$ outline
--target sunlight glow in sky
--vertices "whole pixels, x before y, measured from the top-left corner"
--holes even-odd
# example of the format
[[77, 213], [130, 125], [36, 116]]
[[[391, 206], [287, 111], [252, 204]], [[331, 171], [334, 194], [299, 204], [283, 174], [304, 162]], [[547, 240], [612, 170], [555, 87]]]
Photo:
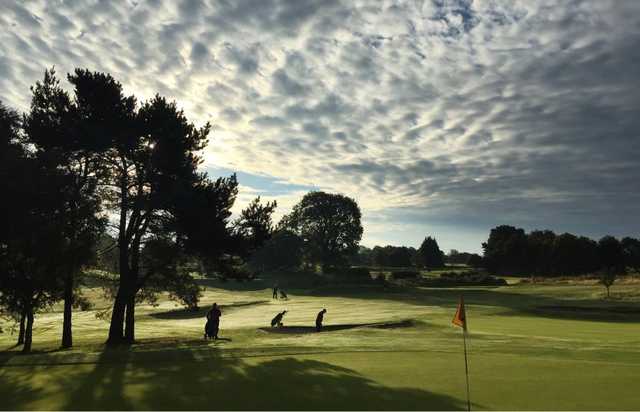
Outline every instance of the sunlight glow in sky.
[[237, 210], [257, 195], [279, 201], [278, 217], [287, 212], [309, 189], [341, 192], [356, 199], [364, 212], [364, 245], [389, 244], [417, 246], [426, 235], [435, 235], [443, 249], [479, 251], [491, 228], [502, 223], [593, 236], [639, 236], [640, 113], [640, 2], [633, 0], [549, 1], [478, 0], [370, 1], [251, 0], [207, 1], [191, 0], [83, 1], [1, 1], [0, 7], [0, 100], [22, 111], [29, 106], [29, 87], [52, 65], [61, 77], [76, 66], [109, 72], [124, 85], [126, 91], [144, 99], [159, 93], [177, 101], [193, 122], [214, 124], [204, 167], [214, 176], [238, 172], [241, 189]]

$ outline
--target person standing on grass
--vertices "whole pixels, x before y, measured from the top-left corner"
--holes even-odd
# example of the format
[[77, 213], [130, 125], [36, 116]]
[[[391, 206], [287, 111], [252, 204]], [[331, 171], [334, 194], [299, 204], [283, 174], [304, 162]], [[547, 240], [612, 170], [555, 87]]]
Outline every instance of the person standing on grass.
[[273, 287], [273, 290], [272, 299], [278, 299], [278, 283], [276, 282]]
[[207, 314], [207, 318], [209, 326], [209, 330], [208, 332], [209, 336], [216, 340], [218, 339], [219, 328], [221, 313], [221, 311], [215, 302], [210, 310]]
[[322, 326], [324, 315], [327, 311], [327, 310], [323, 308], [317, 315], [316, 320], [316, 328], [317, 332], [320, 332], [322, 330]]

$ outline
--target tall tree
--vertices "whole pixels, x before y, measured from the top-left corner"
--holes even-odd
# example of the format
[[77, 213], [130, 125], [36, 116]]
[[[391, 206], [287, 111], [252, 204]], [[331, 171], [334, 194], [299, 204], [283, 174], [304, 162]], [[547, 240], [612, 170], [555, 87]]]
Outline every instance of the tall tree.
[[357, 254], [353, 255], [350, 260], [350, 265], [361, 266], [371, 266], [373, 263], [373, 252], [370, 248], [360, 245]]
[[410, 248], [403, 246], [400, 247], [388, 245], [383, 247], [375, 246], [372, 252], [374, 263], [379, 266], [396, 267], [408, 267], [413, 265], [413, 261], [417, 252], [414, 248]]
[[[20, 117], [16, 111], [10, 109], [0, 102], [0, 189], [5, 197], [11, 199], [12, 193], [8, 191], [12, 187], [13, 174], [22, 167], [26, 154], [20, 142], [20, 130], [21, 126]], [[8, 243], [11, 239], [10, 233], [11, 221], [9, 217], [15, 212], [14, 208], [10, 207], [14, 203], [2, 202], [2, 217], [0, 221], [0, 271], [0, 288], [4, 288], [0, 297], [0, 303], [9, 314], [17, 319], [20, 325], [18, 341], [18, 345], [24, 344], [26, 313], [15, 303], [15, 299], [7, 295], [7, 288], [12, 287], [8, 281], [8, 272], [11, 267], [9, 261], [10, 257], [7, 253]]]
[[580, 259], [583, 258], [581, 245], [577, 236], [569, 233], [563, 233], [556, 237], [553, 244], [552, 259], [552, 264], [553, 270], [556, 274], [565, 275], [575, 275], [579, 273], [578, 267]]
[[103, 226], [103, 220], [98, 216], [99, 208], [98, 183], [103, 169], [97, 158], [97, 151], [93, 141], [80, 133], [77, 107], [61, 87], [53, 69], [45, 71], [43, 82], [37, 82], [32, 88], [32, 98], [30, 110], [25, 117], [24, 126], [29, 142], [36, 150], [39, 157], [68, 177], [66, 185], [61, 188], [64, 192], [66, 205], [63, 230], [64, 247], [66, 251], [61, 257], [64, 273], [64, 305], [62, 347], [72, 347], [72, 308], [75, 296], [74, 291], [78, 283], [82, 266], [92, 258], [96, 241]]
[[302, 265], [304, 252], [304, 242], [299, 236], [287, 230], [276, 230], [273, 234], [264, 244], [253, 253], [250, 262], [252, 266], [258, 270], [296, 270]]
[[[136, 115], [136, 99], [132, 96], [125, 96], [119, 83], [108, 74], [94, 73], [87, 70], [76, 69], [74, 74], [68, 75], [68, 79], [74, 87], [75, 100], [77, 107], [77, 129], [79, 134], [92, 143], [106, 172], [106, 178], [101, 183], [106, 193], [105, 206], [120, 216], [116, 228], [118, 242], [119, 262], [119, 288], [113, 308], [108, 343], [118, 343], [123, 341], [123, 327], [126, 304], [132, 296], [133, 283], [130, 275], [132, 263], [130, 259], [134, 233], [142, 227], [140, 216], [141, 197], [145, 194], [140, 189], [140, 182], [144, 175], [138, 172], [141, 159], [148, 152], [140, 149], [144, 146], [150, 148], [150, 141], [143, 133]], [[131, 209], [134, 204], [138, 209], [136, 213]]]
[[272, 216], [277, 206], [277, 202], [275, 201], [262, 204], [258, 195], [246, 208], [242, 210], [239, 218], [234, 222], [234, 226], [236, 233], [242, 243], [240, 251], [246, 257], [260, 247], [271, 237], [274, 227]]
[[438, 268], [445, 266], [444, 256], [445, 257], [444, 253], [439, 247], [436, 239], [429, 236], [425, 238], [420, 247], [417, 251], [417, 260], [419, 265], [423, 267], [432, 268]]
[[158, 95], [138, 107], [134, 97], [124, 95], [121, 84], [107, 74], [78, 70], [68, 78], [74, 86], [79, 115], [80, 130], [94, 140], [102, 163], [108, 172], [105, 185], [108, 189], [107, 207], [117, 214], [115, 228], [117, 240], [119, 279], [112, 312], [108, 343], [132, 342], [135, 338], [135, 308], [137, 296], [159, 271], [146, 269], [140, 261], [146, 243], [154, 239], [181, 250], [210, 255], [216, 251], [213, 246], [205, 246], [207, 242], [218, 247], [230, 238], [227, 220], [237, 192], [236, 176], [211, 182], [206, 175], [196, 171], [201, 161], [199, 153], [205, 148], [210, 128], [209, 123], [200, 128], [193, 125], [175, 104]]
[[524, 229], [506, 225], [502, 225], [492, 229], [488, 240], [482, 245], [484, 252], [484, 261], [487, 268], [491, 273], [508, 274], [518, 274], [526, 271], [525, 267], [527, 246], [527, 238]]
[[551, 273], [552, 269], [551, 262], [552, 262], [553, 244], [556, 237], [555, 233], [549, 230], [538, 230], [527, 233], [527, 250], [526, 255], [527, 257], [526, 270], [530, 272], [532, 278], [536, 275], [547, 275]]
[[624, 273], [625, 269], [624, 250], [620, 241], [611, 236], [605, 236], [598, 241], [598, 254], [602, 268], [601, 283], [605, 286], [608, 298], [610, 295], [609, 289], [615, 280], [617, 275]]
[[341, 195], [317, 191], [307, 193], [299, 203], [295, 205], [291, 213], [283, 217], [279, 227], [292, 231], [303, 239], [309, 260], [314, 263], [320, 263], [325, 270], [330, 267], [346, 265], [348, 257], [356, 253], [363, 231], [361, 223], [361, 212], [356, 202], [351, 198]]
[[60, 298], [64, 256], [68, 252], [64, 231], [67, 202], [65, 188], [69, 183], [69, 177], [28, 147], [23, 137], [18, 133], [15, 112], [8, 111], [0, 105], [0, 149], [0, 189], [4, 196], [0, 218], [0, 291], [0, 304], [10, 312], [22, 314], [21, 326], [24, 324], [23, 352], [31, 351], [34, 315]]

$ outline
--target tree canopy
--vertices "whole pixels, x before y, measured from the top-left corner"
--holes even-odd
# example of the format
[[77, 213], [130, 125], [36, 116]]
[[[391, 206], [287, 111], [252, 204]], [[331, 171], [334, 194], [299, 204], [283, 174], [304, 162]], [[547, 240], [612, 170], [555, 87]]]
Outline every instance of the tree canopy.
[[620, 241], [611, 236], [605, 236], [597, 242], [584, 236], [579, 236], [569, 233], [556, 234], [549, 230], [537, 230], [527, 233], [523, 229], [510, 226], [500, 226], [492, 229], [488, 240], [483, 244], [484, 252], [484, 261], [487, 267], [492, 273], [501, 274], [540, 276], [569, 275], [578, 275], [606, 271], [620, 273], [625, 272], [625, 266], [632, 266], [636, 240], [631, 238], [626, 238]]
[[419, 266], [430, 268], [439, 268], [445, 266], [444, 253], [439, 247], [435, 238], [429, 236], [425, 238], [417, 252], [417, 262]]
[[[63, 90], [53, 70], [47, 70], [42, 81], [34, 84], [30, 109], [22, 123], [16, 113], [0, 105], [1, 158], [0, 175], [3, 192], [11, 199], [3, 204], [2, 233], [2, 304], [25, 313], [32, 325], [34, 311], [55, 300], [63, 299], [65, 303], [63, 346], [71, 346], [71, 309], [81, 267], [89, 262], [97, 251], [97, 244], [112, 241], [104, 253], [118, 261], [110, 266], [118, 270], [108, 343], [133, 342], [136, 302], [151, 297], [156, 291], [167, 290], [188, 305], [197, 305], [198, 292], [186, 268], [196, 258], [212, 263], [226, 253], [243, 254], [245, 249], [258, 247], [269, 235], [272, 225], [270, 218], [276, 202], [264, 206], [254, 202], [243, 214], [236, 229], [230, 219], [237, 192], [236, 176], [214, 180], [198, 170], [210, 130], [209, 123], [197, 128], [175, 104], [158, 95], [144, 102], [124, 93], [121, 84], [108, 74], [77, 68], [67, 79], [73, 87], [72, 96]], [[104, 216], [109, 216], [107, 230], [104, 234]]]
[[356, 253], [363, 233], [360, 208], [354, 200], [346, 196], [318, 191], [307, 193], [299, 203], [295, 205], [291, 213], [283, 217], [280, 227], [296, 234], [303, 239], [308, 261], [321, 264], [323, 268], [345, 266], [348, 261], [348, 257]]

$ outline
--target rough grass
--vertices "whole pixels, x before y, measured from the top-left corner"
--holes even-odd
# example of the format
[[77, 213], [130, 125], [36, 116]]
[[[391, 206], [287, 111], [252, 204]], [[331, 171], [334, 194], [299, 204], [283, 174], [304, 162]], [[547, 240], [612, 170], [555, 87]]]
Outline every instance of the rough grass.
[[[461, 333], [450, 324], [460, 293], [464, 293], [470, 330], [468, 343], [472, 406], [476, 409], [615, 409], [640, 409], [640, 397], [635, 384], [640, 376], [640, 283], [626, 281], [612, 286], [612, 300], [603, 300], [604, 288], [594, 284], [519, 284], [509, 287], [437, 289], [422, 288], [385, 290], [375, 287], [323, 288], [288, 291], [289, 301], [271, 301], [271, 291], [259, 283], [245, 284], [209, 282], [201, 305], [222, 304], [221, 342], [203, 341], [204, 311], [189, 312], [163, 297], [157, 307], [141, 305], [137, 312], [137, 344], [129, 348], [106, 350], [103, 345], [109, 323], [95, 318], [96, 312], [108, 305], [97, 288], [84, 291], [96, 304], [95, 310], [74, 313], [74, 349], [58, 351], [62, 315], [58, 309], [37, 316], [34, 334], [34, 353], [25, 357], [12, 348], [15, 338], [6, 331], [0, 338], [0, 409], [231, 409], [464, 409], [466, 405]], [[263, 330], [277, 312], [287, 309], [284, 324], [295, 333], [270, 333]], [[327, 308], [325, 332], [308, 334], [320, 309]], [[409, 321], [405, 328], [383, 328], [371, 326]]]

